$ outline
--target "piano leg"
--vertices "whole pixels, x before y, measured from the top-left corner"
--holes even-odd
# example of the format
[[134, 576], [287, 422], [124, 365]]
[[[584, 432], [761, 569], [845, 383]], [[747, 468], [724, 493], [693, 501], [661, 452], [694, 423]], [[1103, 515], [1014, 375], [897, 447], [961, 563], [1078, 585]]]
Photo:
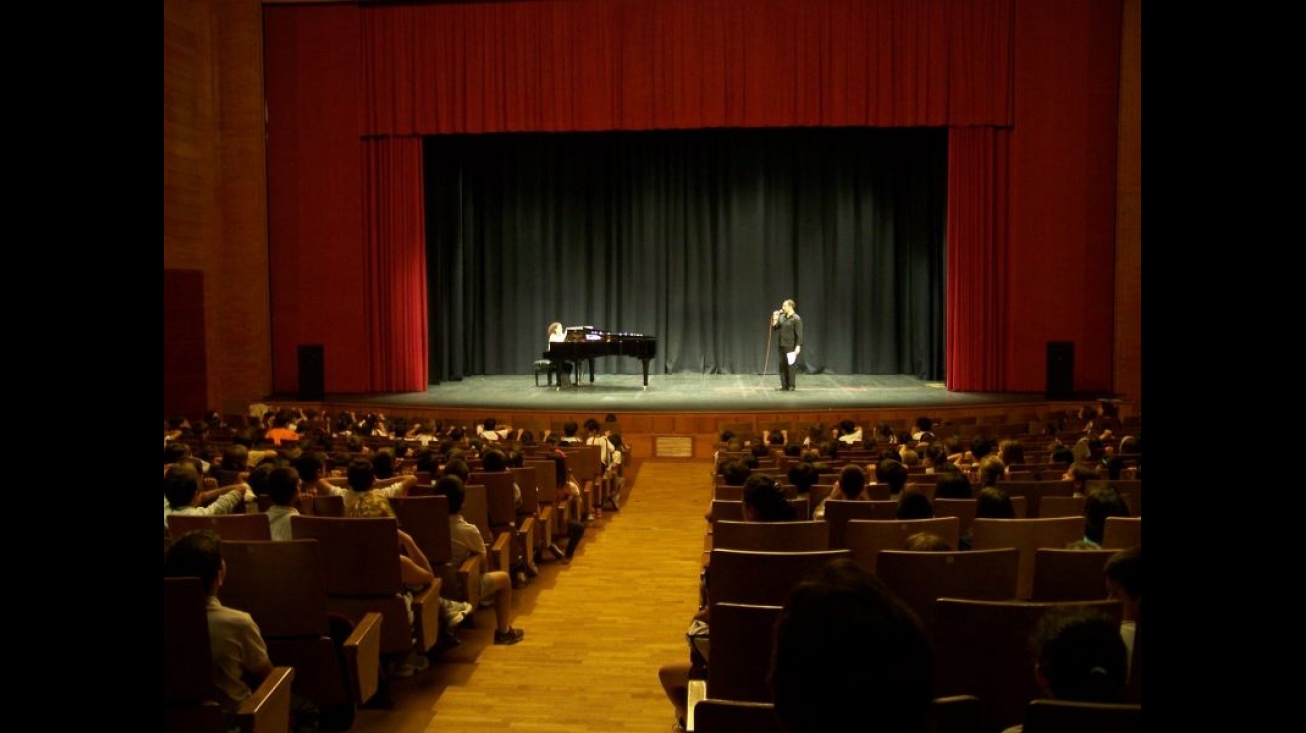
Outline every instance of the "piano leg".
[[643, 375], [643, 389], [646, 391], [648, 388], [648, 379], [649, 359], [642, 359]]
[[595, 379], [594, 372], [594, 358], [589, 358], [589, 380], [592, 385]]

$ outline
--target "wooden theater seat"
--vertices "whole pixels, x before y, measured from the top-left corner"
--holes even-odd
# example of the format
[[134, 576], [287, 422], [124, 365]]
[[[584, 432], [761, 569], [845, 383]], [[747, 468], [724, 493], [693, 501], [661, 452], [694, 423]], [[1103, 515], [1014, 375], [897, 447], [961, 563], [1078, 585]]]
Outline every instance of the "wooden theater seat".
[[1141, 544], [1141, 517], [1123, 517], [1113, 516], [1106, 518], [1102, 544], [1103, 548], [1122, 549]]
[[424, 652], [433, 647], [438, 637], [440, 616], [439, 592], [442, 584], [439, 577], [429, 586], [411, 595], [413, 622], [409, 623], [398, 559], [398, 522], [392, 518], [340, 518], [296, 515], [291, 517], [293, 536], [297, 539], [317, 539], [321, 545], [320, 553], [330, 610], [350, 618], [357, 626], [368, 612], [378, 612], [383, 616], [381, 650], [383, 654], [399, 654], [413, 651]]
[[480, 577], [484, 571], [484, 560], [482, 556], [469, 557], [458, 567], [452, 566], [452, 541], [449, 523], [448, 500], [445, 496], [410, 496], [390, 498], [390, 502], [399, 523], [399, 528], [409, 533], [430, 562], [435, 575], [442, 580], [441, 592], [444, 597], [463, 601], [477, 605], [480, 601]]
[[690, 721], [691, 726], [688, 730], [698, 733], [736, 733], [744, 731], [751, 733], [785, 733], [786, 729], [775, 714], [774, 707], [770, 702], [749, 702], [708, 698], [700, 701], [692, 708]]
[[847, 522], [844, 532], [844, 547], [850, 550], [853, 558], [869, 572], [875, 574], [879, 552], [886, 550], [901, 550], [907, 538], [916, 533], [925, 532], [940, 535], [954, 550], [959, 546], [959, 521], [954, 517], [939, 518], [914, 520], [899, 520], [895, 519], [879, 520], [855, 519]]
[[318, 540], [294, 540], [290, 541], [223, 541], [223, 554], [228, 569], [222, 591], [224, 602], [251, 614], [261, 631], [274, 664], [296, 668], [295, 691], [316, 703], [325, 717], [344, 722], [352, 721], [354, 706], [368, 701], [378, 689], [380, 667], [381, 613], [366, 613], [338, 647], [331, 634], [331, 620]]
[[[712, 522], [723, 520], [730, 521], [744, 521], [743, 514], [743, 501], [730, 501], [714, 499], [711, 506]], [[806, 499], [800, 497], [787, 500], [795, 511], [796, 522], [809, 520], [808, 503]]]
[[716, 548], [776, 552], [791, 552], [828, 550], [828, 531], [824, 521], [756, 522], [719, 520], [713, 523], [712, 546]]
[[832, 550], [805, 552], [762, 552], [720, 549], [713, 549], [710, 553], [711, 572], [708, 584], [708, 604], [735, 603], [755, 605], [782, 605], [794, 586], [833, 559], [850, 556], [848, 550]]
[[936, 695], [974, 695], [984, 703], [986, 724], [994, 730], [1022, 723], [1027, 703], [1043, 696], [1036, 680], [1029, 640], [1042, 615], [1052, 609], [1083, 607], [1101, 611], [1120, 623], [1121, 605], [1115, 601], [1061, 603], [1003, 602], [943, 598], [936, 601], [934, 635]]
[[740, 701], [769, 702], [772, 696], [767, 677], [769, 669], [774, 627], [782, 606], [717, 603], [711, 606], [711, 653], [707, 693], [709, 698]]
[[948, 552], [915, 552], [893, 549], [879, 552], [876, 562], [876, 576], [918, 614], [927, 633], [932, 634], [935, 626], [936, 600], [945, 597], [997, 601], [1015, 601], [1019, 563], [1019, 552], [1013, 548]]
[[[896, 500], [876, 501], [839, 500], [830, 499], [825, 502], [824, 520], [829, 526], [830, 548], [839, 548], [848, 547], [845, 538], [846, 524], [851, 520], [891, 520], [896, 519], [898, 505]], [[873, 570], [873, 562], [870, 569]]]
[[223, 540], [271, 540], [270, 526], [266, 513], [244, 514], [194, 515], [173, 514], [168, 517], [168, 527], [170, 535], [177, 539], [187, 532], [195, 530], [212, 530]]
[[[228, 716], [214, 698], [213, 665], [207, 615], [207, 594], [199, 578], [164, 578], [164, 649], [164, 733], [228, 733]], [[295, 669], [277, 666], [240, 706], [234, 715], [242, 733], [284, 733], [290, 728], [290, 706]]]
[[1035, 699], [1030, 702], [1025, 710], [1022, 733], [1143, 733], [1141, 704], [1106, 704], [1043, 699]]
[[972, 549], [991, 549], [1007, 547], [1014, 547], [1021, 551], [1021, 563], [1018, 590], [1018, 597], [1024, 599], [1032, 597], [1035, 551], [1040, 548], [1053, 548], [1064, 549], [1068, 544], [1081, 540], [1083, 536], [1083, 517], [1063, 517], [1043, 519], [996, 519], [976, 518], [972, 525]]
[[1106, 560], [1116, 552], [1110, 549], [1096, 550], [1083, 550], [1048, 548], [1038, 548], [1035, 552], [1033, 585], [1031, 599], [1035, 601], [1064, 601], [1097, 600], [1107, 597], [1103, 570]]

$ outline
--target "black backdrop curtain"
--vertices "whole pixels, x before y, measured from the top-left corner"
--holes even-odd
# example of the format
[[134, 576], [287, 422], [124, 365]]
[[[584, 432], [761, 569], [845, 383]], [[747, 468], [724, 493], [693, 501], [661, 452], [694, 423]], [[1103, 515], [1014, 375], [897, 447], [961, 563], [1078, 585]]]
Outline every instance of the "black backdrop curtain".
[[[944, 268], [947, 138], [945, 129], [808, 129], [539, 134], [450, 135], [425, 138], [431, 381], [435, 382], [471, 375], [527, 373], [546, 346], [546, 326], [553, 321], [657, 336], [658, 352], [649, 374], [682, 373], [776, 373], [776, 353], [767, 354], [769, 314], [792, 296], [806, 325], [802, 364], [808, 373], [907, 374], [936, 381], [944, 376]], [[595, 365], [600, 373], [640, 373], [638, 360], [607, 356]]]

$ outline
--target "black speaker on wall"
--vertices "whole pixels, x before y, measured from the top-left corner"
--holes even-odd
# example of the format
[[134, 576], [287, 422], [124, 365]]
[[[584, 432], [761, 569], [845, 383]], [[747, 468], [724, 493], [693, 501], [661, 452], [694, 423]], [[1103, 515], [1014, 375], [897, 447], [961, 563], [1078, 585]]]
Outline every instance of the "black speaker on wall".
[[298, 373], [299, 395], [301, 400], [322, 400], [325, 394], [324, 373], [324, 345], [299, 345], [298, 350]]
[[1046, 376], [1047, 398], [1051, 400], [1064, 400], [1073, 398], [1074, 388], [1074, 342], [1055, 342], [1049, 341], [1047, 345], [1047, 371]]

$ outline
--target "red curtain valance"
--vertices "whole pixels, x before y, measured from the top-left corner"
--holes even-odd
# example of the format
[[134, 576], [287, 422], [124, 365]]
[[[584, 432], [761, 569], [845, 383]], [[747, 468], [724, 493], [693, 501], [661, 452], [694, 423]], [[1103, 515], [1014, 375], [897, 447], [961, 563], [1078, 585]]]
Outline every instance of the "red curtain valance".
[[410, 135], [520, 131], [592, 131], [730, 127], [1011, 125], [1012, 119], [1012, 54], [1013, 0], [573, 0], [360, 7], [363, 135]]

